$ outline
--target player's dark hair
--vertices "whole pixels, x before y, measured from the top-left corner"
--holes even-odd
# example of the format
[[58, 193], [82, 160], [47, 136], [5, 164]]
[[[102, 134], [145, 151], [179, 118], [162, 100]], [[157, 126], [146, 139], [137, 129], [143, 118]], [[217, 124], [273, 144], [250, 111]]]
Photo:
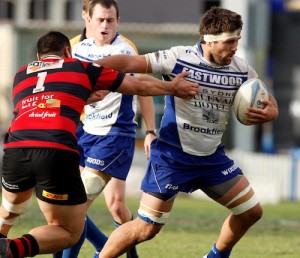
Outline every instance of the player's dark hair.
[[200, 40], [203, 41], [203, 36], [207, 34], [210, 34], [214, 35], [219, 34], [225, 32], [232, 32], [236, 30], [241, 30], [243, 25], [242, 19], [241, 15], [227, 9], [222, 8], [214, 6], [204, 14], [204, 15], [200, 21], [199, 28], [200, 36]]
[[62, 51], [65, 47], [67, 47], [71, 49], [70, 43], [68, 37], [62, 33], [55, 31], [50, 31], [39, 39], [37, 43], [37, 51], [40, 55], [49, 54], [55, 54], [60, 55]]
[[82, 10], [86, 12], [88, 12], [89, 8], [89, 2], [90, 4], [91, 0], [82, 0]]
[[117, 18], [119, 18], [119, 8], [117, 2], [114, 0], [90, 0], [89, 5], [89, 16], [92, 17], [94, 9], [94, 7], [98, 4], [99, 4], [105, 8], [108, 9], [112, 7], [112, 6], [115, 7], [116, 11]]

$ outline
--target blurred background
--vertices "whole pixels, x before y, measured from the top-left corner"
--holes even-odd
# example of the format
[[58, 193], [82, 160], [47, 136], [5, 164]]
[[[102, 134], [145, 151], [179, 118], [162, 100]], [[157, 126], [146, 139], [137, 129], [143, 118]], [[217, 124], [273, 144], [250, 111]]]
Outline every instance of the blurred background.
[[[237, 55], [246, 59], [256, 70], [262, 80], [266, 83], [278, 102], [280, 110], [280, 115], [276, 121], [259, 126], [246, 127], [238, 123], [233, 114], [223, 141], [229, 154], [244, 171], [250, 179], [254, 188], [263, 201], [270, 203], [275, 203], [283, 200], [300, 201], [300, 167], [298, 163], [300, 155], [300, 90], [300, 53], [299, 49], [300, 31], [300, 0], [195, 0], [191, 1], [173, 0], [153, 0], [149, 1], [133, 0], [118, 0], [120, 11], [121, 21], [119, 31], [135, 43], [141, 54], [180, 45], [195, 45], [199, 39], [198, 26], [202, 14], [212, 6], [221, 6], [240, 13], [243, 17], [244, 25]], [[10, 122], [12, 113], [10, 99], [10, 95], [13, 77], [18, 68], [36, 58], [35, 44], [38, 38], [49, 30], [59, 30], [71, 38], [80, 33], [84, 27], [84, 23], [81, 17], [82, 0], [0, 0], [0, 55], [2, 59], [0, 63], [0, 126], [2, 137]], [[139, 126], [137, 133], [137, 150], [132, 169], [128, 181], [135, 186], [130, 188], [130, 193], [134, 195], [139, 194], [139, 186], [147, 161], [141, 148], [145, 130], [142, 120], [138, 112], [137, 119]], [[155, 97], [156, 109], [156, 123], [159, 128], [164, 105], [163, 97]], [[200, 192], [193, 195], [203, 197]]]

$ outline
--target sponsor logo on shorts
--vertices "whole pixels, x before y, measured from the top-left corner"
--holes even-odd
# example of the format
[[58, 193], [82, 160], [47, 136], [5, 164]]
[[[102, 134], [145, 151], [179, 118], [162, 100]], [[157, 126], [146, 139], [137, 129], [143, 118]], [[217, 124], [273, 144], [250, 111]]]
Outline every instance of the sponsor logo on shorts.
[[60, 201], [59, 200], [63, 201], [68, 200], [68, 194], [56, 194], [48, 192], [44, 190], [43, 189], [42, 196], [48, 199], [56, 200]]
[[105, 163], [104, 160], [95, 159], [95, 158], [88, 157], [86, 161], [89, 163], [93, 164], [98, 165], [104, 166]]
[[238, 167], [235, 165], [232, 166], [227, 169], [222, 171], [221, 173], [226, 176], [227, 175], [228, 175], [234, 172]]
[[165, 188], [171, 190], [178, 190], [179, 187], [175, 185], [170, 184], [166, 184]]
[[10, 184], [6, 182], [5, 182], [4, 178], [2, 178], [2, 182], [3, 186], [4, 186], [9, 189], [14, 190], [20, 189], [18, 188], [20, 187], [16, 184]]

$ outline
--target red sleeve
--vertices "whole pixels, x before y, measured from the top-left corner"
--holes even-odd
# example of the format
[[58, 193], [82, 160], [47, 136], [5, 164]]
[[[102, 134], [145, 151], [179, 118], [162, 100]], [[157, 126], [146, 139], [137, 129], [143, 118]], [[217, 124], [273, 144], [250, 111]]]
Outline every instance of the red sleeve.
[[91, 84], [93, 88], [93, 90], [107, 90], [114, 91], [119, 88], [119, 87], [122, 83], [124, 79], [126, 74], [125, 73], [121, 73], [110, 68], [100, 66], [96, 64], [92, 63], [88, 63], [86, 67], [87, 73], [90, 79]]

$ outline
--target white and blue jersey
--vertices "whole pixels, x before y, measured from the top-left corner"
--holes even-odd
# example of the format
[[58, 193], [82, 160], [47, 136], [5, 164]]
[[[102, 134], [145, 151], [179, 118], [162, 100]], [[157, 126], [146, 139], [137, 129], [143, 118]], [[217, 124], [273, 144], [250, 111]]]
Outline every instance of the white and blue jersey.
[[[116, 136], [119, 135], [133, 137], [135, 138], [135, 132], [137, 124], [134, 120], [137, 105], [136, 100], [136, 96], [127, 95], [115, 92], [111, 92], [105, 96], [103, 100], [84, 106], [84, 117], [82, 121], [84, 127], [84, 131], [94, 135], [112, 135]], [[125, 38], [118, 34], [112, 41], [110, 45], [101, 46], [101, 47], [95, 45], [93, 38], [86, 39], [73, 46], [72, 53], [73, 57], [90, 62], [112, 55], [122, 54], [131, 55], [136, 55], [137, 53], [135, 47]]]
[[[133, 158], [135, 146], [135, 136], [137, 124], [134, 120], [136, 109], [136, 96], [122, 94], [115, 92], [107, 92], [107, 95], [102, 100], [85, 106], [82, 122], [83, 128], [79, 127], [77, 131], [78, 141], [78, 147], [80, 154], [80, 165], [89, 167], [97, 170], [106, 172], [111, 176], [122, 180], [126, 180]], [[86, 39], [73, 46], [72, 56], [79, 59], [90, 62], [113, 55], [121, 54], [132, 55], [136, 55], [137, 51], [133, 43], [118, 33], [109, 45], [101, 46], [96, 46], [93, 38]]]
[[250, 78], [257, 77], [257, 73], [243, 59], [236, 57], [232, 60], [231, 64], [226, 66], [219, 66], [208, 61], [204, 58], [200, 43], [196, 44], [198, 45], [185, 47], [182, 46], [174, 47], [169, 50], [160, 51], [148, 54], [149, 59], [151, 63], [153, 73], [162, 74], [165, 80], [172, 80], [179, 73], [187, 71], [191, 74], [186, 78], [199, 84], [199, 93], [190, 100], [186, 100], [172, 96], [165, 96], [165, 109], [160, 128], [160, 140], [164, 141], [171, 145], [180, 148], [185, 152], [193, 155], [202, 156], [209, 155], [215, 152], [217, 146], [221, 143], [221, 139], [226, 128], [234, 98], [236, 92], [242, 83]]
[[171, 195], [175, 195], [179, 192], [192, 192], [198, 189], [205, 191], [208, 187], [218, 185], [233, 179], [241, 173], [241, 169], [231, 159], [226, 156], [221, 140], [227, 124], [236, 92], [242, 83], [250, 78], [257, 77], [257, 73], [242, 58], [234, 57], [230, 65], [219, 66], [210, 62], [204, 58], [200, 43], [193, 46], [180, 46], [165, 50], [147, 54], [152, 67], [152, 72], [162, 74], [165, 80], [171, 80], [179, 73], [187, 71], [191, 73], [186, 79], [199, 84], [198, 94], [188, 101], [174, 96], [165, 96], [165, 108], [160, 128], [160, 136], [152, 142], [149, 163], [146, 173], [141, 185], [142, 191]]

